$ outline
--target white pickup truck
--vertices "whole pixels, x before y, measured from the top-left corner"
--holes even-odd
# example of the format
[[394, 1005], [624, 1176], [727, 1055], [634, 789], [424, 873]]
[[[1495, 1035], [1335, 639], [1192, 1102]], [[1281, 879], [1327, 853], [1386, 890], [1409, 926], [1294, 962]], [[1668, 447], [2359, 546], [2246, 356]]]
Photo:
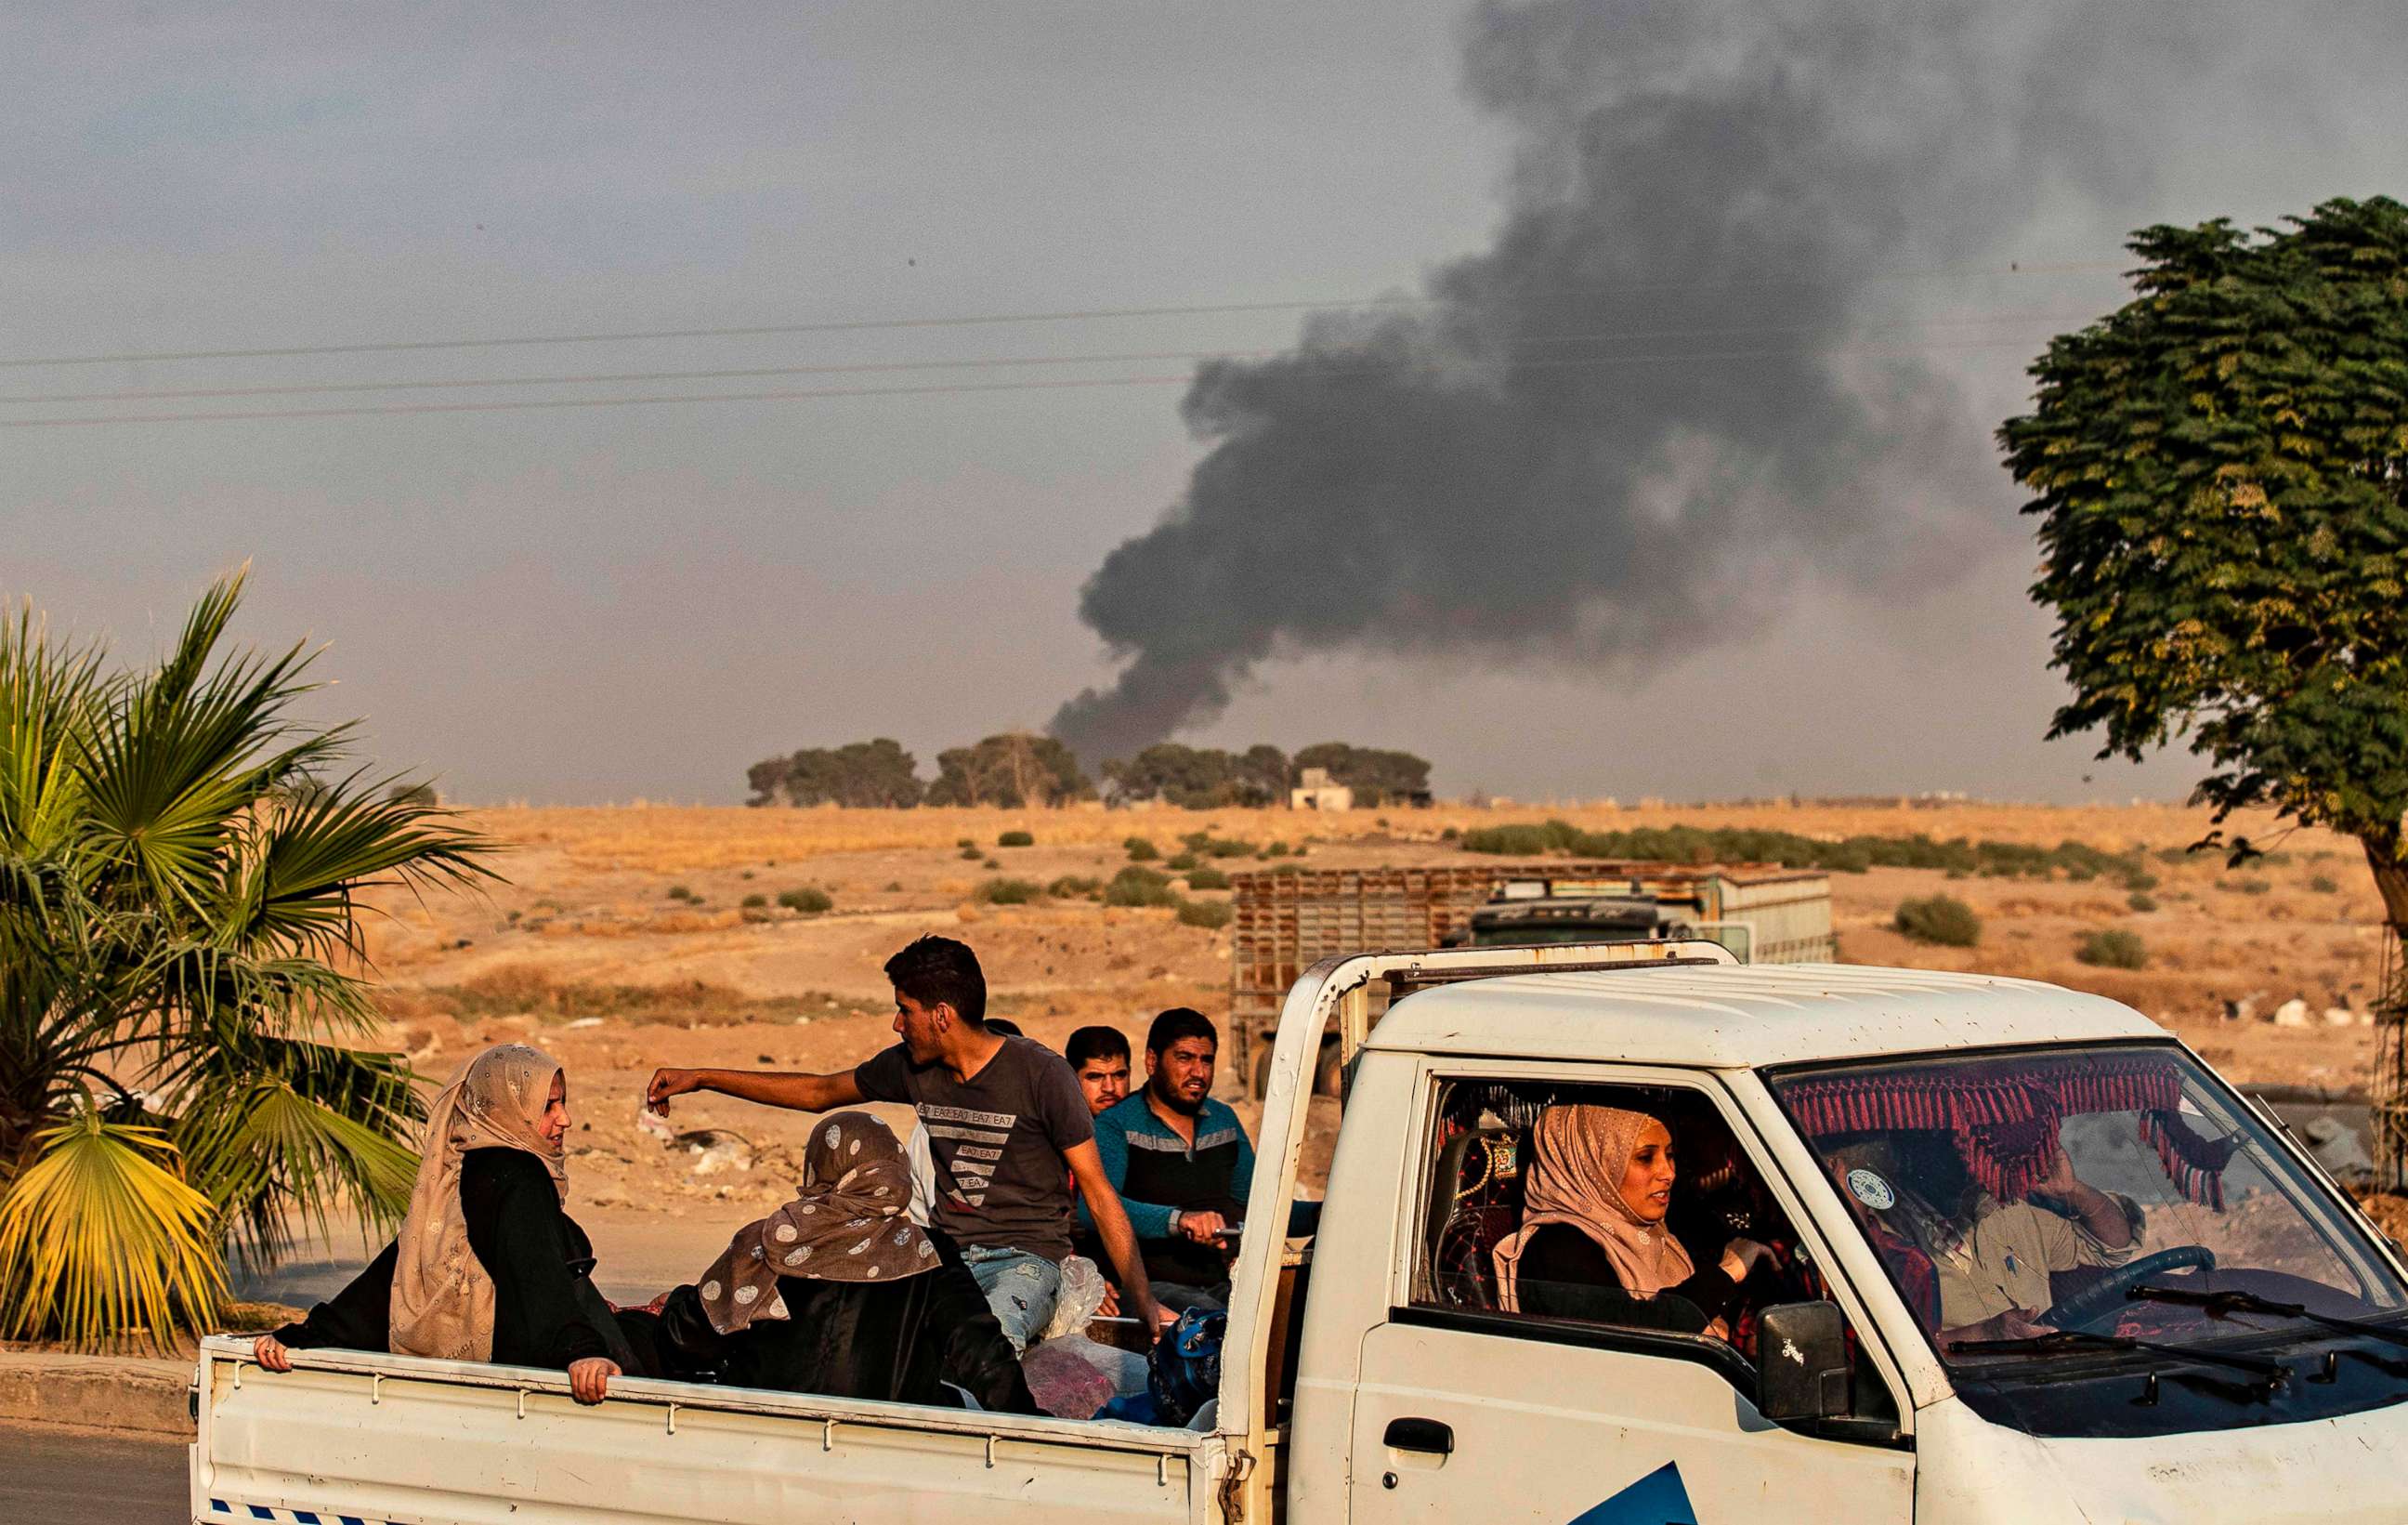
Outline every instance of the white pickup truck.
[[[600, 1406], [575, 1406], [561, 1373], [308, 1349], [287, 1375], [261, 1371], [243, 1339], [209, 1338], [199, 1359], [190, 1503], [195, 1522], [906, 1521], [1348, 1521], [1715, 1522], [2397, 1521], [2408, 1511], [2408, 1288], [2401, 1258], [2291, 1140], [2172, 1037], [2119, 1003], [2027, 981], [1865, 967], [1737, 967], [1718, 945], [1692, 942], [1376, 954], [1326, 960], [1294, 986], [1279, 1025], [1249, 1221], [1278, 1224], [1297, 1190], [1321, 1034], [1334, 1026], [1348, 1061], [1340, 1128], [1314, 1239], [1246, 1234], [1239, 1250], [1218, 1401], [1198, 1429], [1015, 1417], [623, 1378]], [[1670, 1225], [1706, 1265], [1734, 1234], [1773, 1246], [1712, 1334], [1621, 1317], [1507, 1311], [1492, 1251], [1517, 1226], [1537, 1117], [1570, 1101], [1640, 1109], [1668, 1123], [1682, 1158]], [[1965, 1322], [2009, 1302], [2045, 1302], [2029, 1328]]]

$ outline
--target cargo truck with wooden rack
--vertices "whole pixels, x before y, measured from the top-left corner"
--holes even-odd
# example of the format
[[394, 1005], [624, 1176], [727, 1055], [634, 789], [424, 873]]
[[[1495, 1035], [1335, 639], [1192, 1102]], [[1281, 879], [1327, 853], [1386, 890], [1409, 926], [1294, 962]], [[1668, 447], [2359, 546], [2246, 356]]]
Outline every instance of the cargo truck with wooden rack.
[[[1742, 963], [1828, 963], [1837, 957], [1826, 873], [1761, 863], [1690, 864], [1636, 860], [1552, 860], [1541, 862], [1317, 870], [1290, 867], [1232, 875], [1234, 932], [1226, 1074], [1242, 1079], [1263, 1095], [1269, 1033], [1286, 993], [1306, 970], [1326, 957], [1368, 950], [1706, 939], [1721, 942]], [[1328, 1044], [1318, 1066], [1316, 1089], [1332, 1093], [1337, 1053]]]

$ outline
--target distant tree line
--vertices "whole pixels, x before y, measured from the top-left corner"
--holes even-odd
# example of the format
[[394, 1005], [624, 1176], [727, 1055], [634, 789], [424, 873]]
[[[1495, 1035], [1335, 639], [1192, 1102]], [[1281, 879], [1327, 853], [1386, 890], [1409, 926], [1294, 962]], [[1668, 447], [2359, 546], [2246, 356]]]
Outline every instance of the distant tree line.
[[[1011, 731], [939, 753], [934, 781], [921, 779], [915, 755], [885, 737], [830, 748], [808, 748], [753, 764], [746, 774], [753, 806], [837, 804], [855, 808], [944, 806], [1054, 807], [1098, 798], [1099, 791], [1067, 746], [1054, 738]], [[1306, 747], [1291, 757], [1273, 745], [1260, 744], [1240, 753], [1165, 741], [1103, 765], [1101, 797], [1111, 805], [1157, 801], [1197, 810], [1226, 806], [1262, 806], [1282, 803], [1308, 769], [1325, 769], [1332, 783], [1351, 788], [1359, 806], [1385, 806], [1427, 798], [1429, 764], [1412, 754], [1327, 741]]]

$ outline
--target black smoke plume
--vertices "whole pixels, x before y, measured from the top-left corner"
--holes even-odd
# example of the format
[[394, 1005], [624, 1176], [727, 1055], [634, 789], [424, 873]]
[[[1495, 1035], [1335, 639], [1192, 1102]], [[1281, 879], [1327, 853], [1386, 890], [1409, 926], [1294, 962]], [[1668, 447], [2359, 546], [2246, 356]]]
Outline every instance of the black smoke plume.
[[[1877, 308], [1968, 302], [1963, 284], [1916, 285], [1917, 274], [2004, 256], [2052, 197], [2114, 207], [2146, 178], [2119, 151], [2119, 120], [2146, 108], [2135, 77], [2170, 78], [2201, 32], [2186, 7], [2000, 0], [1546, 0], [1479, 8], [1467, 24], [1468, 91], [1517, 135], [1503, 221], [1490, 251], [1435, 271], [1423, 304], [1309, 318], [1295, 350], [1270, 361], [1202, 365], [1182, 402], [1186, 422], [1210, 447], [1182, 500], [1155, 528], [1116, 548], [1083, 588], [1081, 615], [1128, 665], [1112, 687], [1065, 703], [1051, 727], [1089, 760], [1116, 756], [1215, 716], [1256, 664], [1280, 655], [1337, 649], [1586, 664], [1628, 676], [1703, 643], [1750, 637], [1800, 576], [1868, 596], [1948, 575], [2016, 531], [1982, 421], [1931, 364], [1927, 326], [1885, 349]], [[2000, 281], [1970, 298], [1991, 309], [2034, 296]]]

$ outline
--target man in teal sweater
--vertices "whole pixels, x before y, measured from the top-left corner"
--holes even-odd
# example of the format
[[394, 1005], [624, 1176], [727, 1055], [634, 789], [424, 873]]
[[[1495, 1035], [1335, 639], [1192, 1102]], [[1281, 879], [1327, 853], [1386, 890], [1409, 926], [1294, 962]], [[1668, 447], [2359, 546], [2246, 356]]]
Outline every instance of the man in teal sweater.
[[1225, 1307], [1229, 1285], [1229, 1270], [1253, 1179], [1254, 1151], [1232, 1108], [1210, 1097], [1217, 1056], [1217, 1032], [1211, 1020], [1191, 1008], [1174, 1008], [1156, 1016], [1145, 1040], [1145, 1086], [1095, 1118], [1096, 1143], [1104, 1173], [1123, 1200], [1157, 1301], [1168, 1309]]

